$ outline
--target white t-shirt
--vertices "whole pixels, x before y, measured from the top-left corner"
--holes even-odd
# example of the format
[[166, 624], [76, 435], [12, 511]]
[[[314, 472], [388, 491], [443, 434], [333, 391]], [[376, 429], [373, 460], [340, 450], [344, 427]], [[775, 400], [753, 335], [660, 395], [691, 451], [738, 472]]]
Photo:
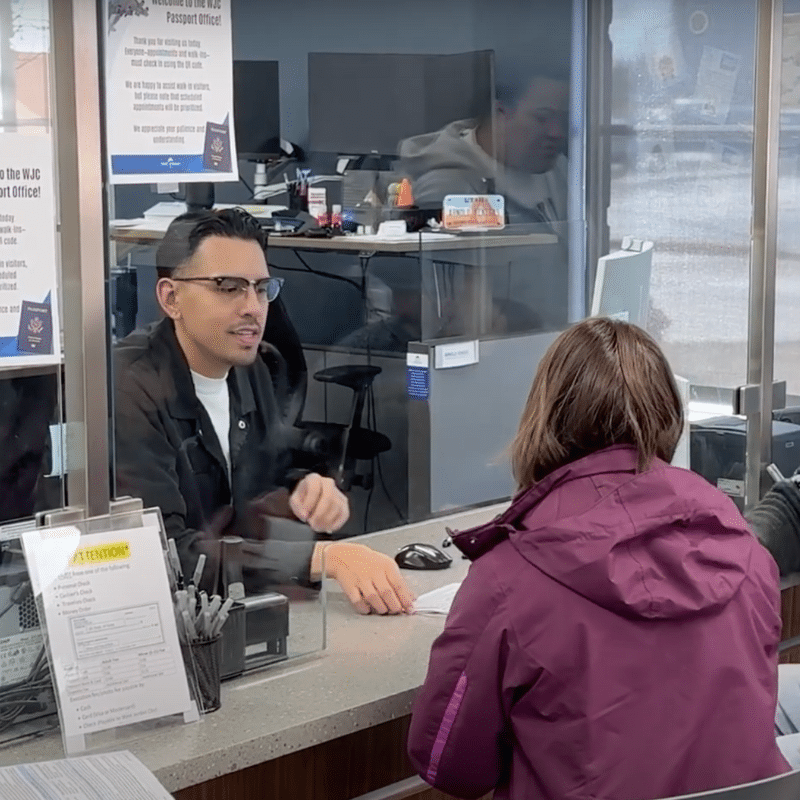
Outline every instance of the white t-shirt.
[[225, 457], [228, 472], [230, 476], [230, 446], [229, 442], [230, 420], [230, 396], [226, 377], [219, 379], [210, 378], [191, 371], [196, 394], [209, 416]]

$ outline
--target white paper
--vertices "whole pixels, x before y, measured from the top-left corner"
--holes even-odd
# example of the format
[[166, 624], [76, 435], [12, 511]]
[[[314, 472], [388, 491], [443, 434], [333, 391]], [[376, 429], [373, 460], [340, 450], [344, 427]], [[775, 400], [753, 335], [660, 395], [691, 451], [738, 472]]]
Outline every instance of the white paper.
[[[0, 368], [60, 363], [61, 357], [61, 344], [57, 279], [54, 180], [52, 141], [50, 135], [29, 135], [3, 132], [0, 136], [3, 158], [0, 168]], [[36, 352], [36, 335], [48, 328], [50, 332]], [[23, 310], [26, 304], [34, 304], [22, 320]], [[40, 306], [45, 310], [41, 313], [35, 312]]]
[[129, 750], [110, 753], [4, 767], [0, 768], [0, 797], [24, 800], [99, 800], [170, 800], [171, 796], [144, 765]]
[[461, 584], [459, 583], [452, 583], [426, 593], [419, 596], [414, 604], [415, 613], [422, 614], [448, 614], [450, 610], [453, 600]]
[[178, 639], [158, 525], [150, 525], [140, 528], [81, 535], [75, 526], [25, 532], [21, 537], [35, 596], [41, 595], [65, 743], [76, 742], [67, 752], [80, 752], [85, 734], [175, 714], [193, 715], [194, 706], [189, 691]]
[[[126, 3], [107, 0], [103, 4], [107, 38], [105, 75], [110, 173], [112, 183], [154, 183], [176, 181], [237, 181], [238, 173], [233, 114], [233, 96], [231, 0], [206, 0], [202, 2]], [[203, 166], [207, 124], [226, 125], [231, 168], [226, 170]], [[220, 137], [218, 152], [224, 152], [224, 145]]]

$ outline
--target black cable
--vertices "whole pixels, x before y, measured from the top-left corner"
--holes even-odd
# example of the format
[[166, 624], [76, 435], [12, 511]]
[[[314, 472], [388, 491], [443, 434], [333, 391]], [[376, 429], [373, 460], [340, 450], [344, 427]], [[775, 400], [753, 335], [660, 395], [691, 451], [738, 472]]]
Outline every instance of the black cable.
[[12, 608], [17, 604], [12, 600], [7, 605], [1, 612], [0, 610], [0, 619]]
[[240, 171], [239, 176], [240, 181], [250, 193], [252, 199], [254, 196], [254, 189], [250, 185], [244, 178]]
[[[40, 697], [40, 693], [53, 689], [49, 666], [43, 644], [32, 666], [27, 678], [18, 684], [7, 687], [0, 687], [0, 733], [10, 728], [25, 711], [32, 712], [44, 710], [44, 705]], [[3, 706], [10, 706], [5, 710]]]
[[[357, 282], [347, 277], [313, 269], [302, 257], [298, 251], [294, 249], [292, 251], [304, 267], [306, 271], [318, 276], [342, 281], [351, 285], [359, 291], [359, 293], [363, 295], [363, 291], [361, 285]], [[280, 269], [286, 269], [290, 271], [302, 271], [299, 270], [277, 266]]]

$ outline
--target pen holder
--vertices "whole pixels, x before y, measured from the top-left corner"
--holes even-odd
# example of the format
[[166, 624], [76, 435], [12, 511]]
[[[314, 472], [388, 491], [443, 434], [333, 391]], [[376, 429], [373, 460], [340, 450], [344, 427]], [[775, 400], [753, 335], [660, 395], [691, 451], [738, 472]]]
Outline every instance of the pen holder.
[[220, 708], [221, 702], [221, 675], [220, 671], [221, 659], [221, 634], [211, 639], [194, 641], [189, 645], [182, 644], [182, 648], [190, 650], [188, 654], [194, 667], [199, 695], [199, 700], [205, 713], [211, 712]]

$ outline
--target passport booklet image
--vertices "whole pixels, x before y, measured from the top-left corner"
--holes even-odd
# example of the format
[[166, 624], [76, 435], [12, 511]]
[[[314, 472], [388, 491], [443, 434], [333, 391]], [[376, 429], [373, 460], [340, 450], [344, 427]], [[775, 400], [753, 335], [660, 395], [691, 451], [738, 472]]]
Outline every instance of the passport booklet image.
[[50, 302], [38, 303], [30, 301], [22, 301], [19, 328], [17, 340], [17, 350], [22, 353], [52, 354], [52, 318]]
[[225, 172], [231, 172], [231, 166], [230, 129], [229, 131], [228, 115], [222, 123], [207, 122], [206, 126], [203, 156], [203, 169]]

